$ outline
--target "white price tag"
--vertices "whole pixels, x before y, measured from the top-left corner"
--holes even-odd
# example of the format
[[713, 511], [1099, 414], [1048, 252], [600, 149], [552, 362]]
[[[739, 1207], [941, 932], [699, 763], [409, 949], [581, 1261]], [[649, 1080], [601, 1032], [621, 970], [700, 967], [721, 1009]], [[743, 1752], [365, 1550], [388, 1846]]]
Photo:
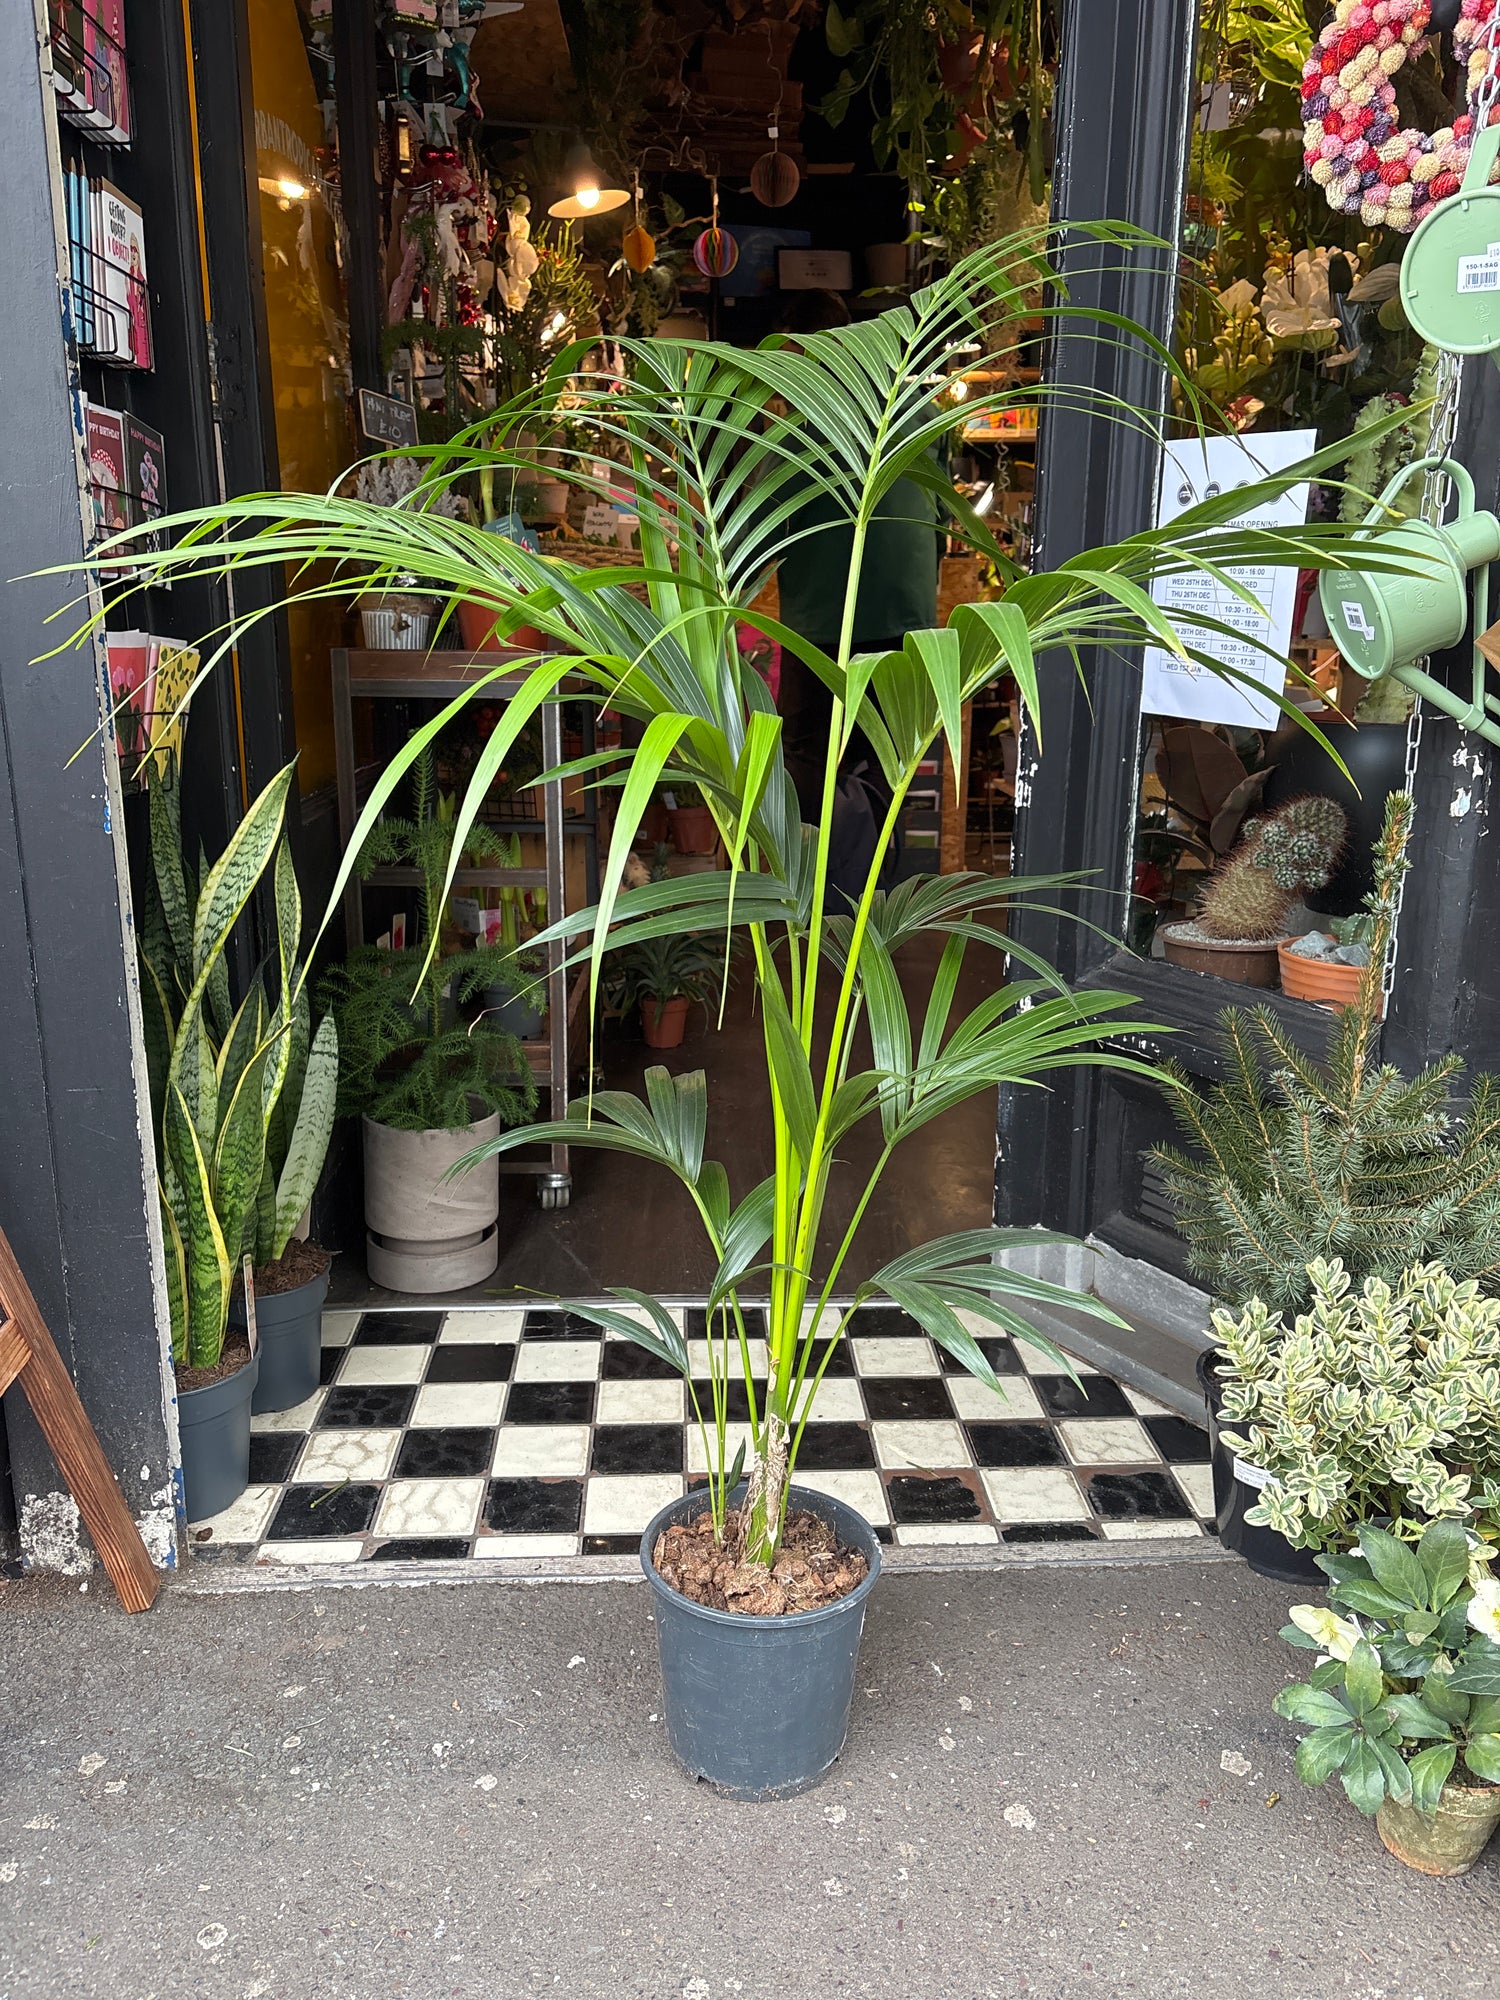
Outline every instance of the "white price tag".
[[247, 1337], [250, 1355], [253, 1359], [258, 1352], [258, 1330], [252, 1257], [248, 1253], [242, 1259], [242, 1273]]
[[1258, 1491], [1271, 1483], [1273, 1476], [1267, 1471], [1235, 1457], [1232, 1461], [1233, 1476], [1236, 1480]]

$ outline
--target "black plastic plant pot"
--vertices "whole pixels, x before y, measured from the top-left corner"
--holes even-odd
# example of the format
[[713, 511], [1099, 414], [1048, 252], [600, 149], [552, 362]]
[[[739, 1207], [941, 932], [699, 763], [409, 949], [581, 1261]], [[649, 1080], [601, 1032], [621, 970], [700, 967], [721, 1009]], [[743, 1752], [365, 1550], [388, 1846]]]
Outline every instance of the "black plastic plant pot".
[[[310, 1398], [319, 1385], [322, 1311], [331, 1276], [327, 1270], [314, 1280], [285, 1293], [256, 1293], [256, 1315], [259, 1344], [259, 1378], [252, 1404], [252, 1414], [267, 1414], [292, 1408]], [[231, 1306], [231, 1326], [244, 1327], [243, 1296]]]
[[261, 1368], [259, 1355], [233, 1374], [200, 1388], [178, 1392], [178, 1417], [182, 1459], [185, 1512], [189, 1522], [206, 1520], [228, 1508], [244, 1491], [249, 1481], [250, 1424], [252, 1402]]
[[1225, 1350], [1216, 1347], [1198, 1356], [1197, 1375], [1205, 1396], [1211, 1449], [1216, 1531], [1223, 1546], [1241, 1556], [1257, 1574], [1284, 1584], [1324, 1587], [1329, 1579], [1316, 1565], [1312, 1551], [1295, 1548], [1283, 1535], [1267, 1526], [1247, 1523], [1246, 1510], [1256, 1504], [1263, 1481], [1257, 1469], [1240, 1462], [1220, 1439], [1218, 1417], [1223, 1390], [1214, 1365]]
[[668, 1739], [684, 1769], [735, 1799], [754, 1802], [791, 1797], [818, 1784], [842, 1751], [848, 1723], [866, 1602], [880, 1571], [880, 1545], [868, 1522], [843, 1502], [793, 1485], [790, 1507], [814, 1513], [831, 1527], [842, 1544], [863, 1554], [869, 1567], [866, 1578], [846, 1598], [812, 1611], [776, 1617], [738, 1615], [698, 1605], [669, 1586], [654, 1569], [653, 1550], [664, 1529], [697, 1516], [708, 1504], [706, 1491], [698, 1490], [658, 1511], [641, 1538], [641, 1561], [653, 1594]]

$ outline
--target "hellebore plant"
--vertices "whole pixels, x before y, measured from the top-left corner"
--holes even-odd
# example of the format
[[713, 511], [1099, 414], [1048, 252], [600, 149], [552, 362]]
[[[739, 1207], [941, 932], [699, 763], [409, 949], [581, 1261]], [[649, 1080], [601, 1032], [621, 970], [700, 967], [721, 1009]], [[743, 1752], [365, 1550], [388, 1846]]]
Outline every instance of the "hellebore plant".
[[[625, 340], [623, 380], [585, 372], [586, 348], [568, 350], [539, 389], [430, 455], [429, 476], [404, 505], [379, 510], [336, 495], [250, 496], [165, 524], [177, 545], [157, 554], [105, 552], [99, 568], [137, 563], [152, 577], [290, 564], [309, 594], [336, 597], [408, 574], [494, 612], [500, 632], [540, 629], [553, 650], [485, 673], [412, 738], [374, 786], [334, 895], [392, 789], [446, 723], [503, 672], [525, 676], [485, 742], [458, 810], [455, 858], [517, 736], [563, 688], [638, 723], [598, 907], [555, 920], [549, 936], [581, 943], [595, 1001], [607, 951], [683, 931], [746, 935], [759, 1005], [776, 1166], [760, 1185], [743, 1189], [706, 1153], [706, 1078], [652, 1071], [643, 1096], [597, 1092], [560, 1122], [502, 1135], [486, 1152], [541, 1140], [614, 1149], [674, 1173], [698, 1213], [717, 1267], [711, 1290], [711, 1508], [721, 1533], [736, 1472], [724, 1447], [730, 1372], [743, 1372], [750, 1411], [749, 1487], [738, 1517], [745, 1561], [774, 1561], [803, 1425], [851, 1309], [832, 1300], [892, 1300], [979, 1380], [1003, 1394], [978, 1337], [999, 1330], [1047, 1347], [1021, 1315], [1027, 1303], [1062, 1304], [1112, 1319], [1098, 1304], [1004, 1267], [1004, 1254], [1051, 1237], [998, 1229], [967, 1230], [911, 1250], [875, 1270], [850, 1269], [856, 1229], [901, 1142], [977, 1092], [1029, 1085], [1080, 1061], [1155, 1074], [1113, 1044], [1147, 1030], [1122, 993], [1071, 994], [1003, 928], [1012, 902], [1068, 886], [1069, 880], [943, 876], [878, 887], [909, 787], [939, 738], [960, 758], [963, 704], [1002, 674], [1012, 674], [1040, 746], [1043, 680], [1151, 641], [1224, 674], [1191, 632], [1232, 629], [1205, 613], [1184, 639], [1150, 598], [1153, 578], [1196, 570], [1231, 598], [1255, 601], [1223, 568], [1241, 562], [1321, 567], [1347, 559], [1352, 536], [1335, 524], [1275, 532], [1226, 525], [1273, 493], [1336, 462], [1340, 447], [1042, 575], [1022, 574], [938, 472], [932, 449], [959, 419], [938, 393], [957, 354], [982, 369], [1003, 363], [1007, 328], [1040, 308], [1058, 333], [1145, 347], [1164, 370], [1175, 366], [1159, 341], [1118, 317], [1074, 307], [1046, 255], [1046, 230], [986, 245], [906, 303], [862, 323], [743, 350], [713, 343]], [[626, 489], [640, 525], [640, 566], [587, 571], [486, 534], [427, 505], [472, 476], [527, 471], [526, 449], [564, 393], [610, 455], [608, 490]], [[909, 632], [899, 651], [861, 655], [853, 643], [856, 605], [876, 510], [903, 478], [933, 491], [1005, 581], [1000, 601], [958, 606], [945, 628]], [[744, 623], [793, 652], [831, 691], [831, 720], [817, 827], [802, 824], [769, 690], [735, 643]], [[749, 606], [780, 554], [830, 514], [852, 538], [839, 642], [827, 651]], [[697, 785], [716, 822], [728, 866], [621, 891], [629, 840], [657, 786]], [[890, 799], [862, 890], [835, 909], [828, 882], [836, 775], [857, 727], [869, 744]], [[878, 1122], [881, 1145], [842, 1239], [825, 1259], [816, 1248], [842, 1141], [863, 1121]], [[574, 1308], [690, 1373], [679, 1325], [657, 1299], [618, 1289], [613, 1305]], [[1158, 254], [1151, 238], [1106, 222], [1070, 231], [1076, 254]], [[903, 945], [927, 934], [944, 939], [936, 970], [914, 1003], [896, 967]], [[1000, 954], [986, 999], [959, 1019], [953, 1004], [967, 955]], [[747, 1337], [744, 1299], [769, 1297], [764, 1372]], [[1053, 393], [1045, 386], [971, 397], [966, 418]], [[1152, 428], [1151, 416], [1100, 396], [1099, 417]], [[551, 471], [605, 495], [587, 463]], [[1006, 955], [1027, 975], [1003, 982]], [[1412, 567], [1374, 553], [1369, 567]]]

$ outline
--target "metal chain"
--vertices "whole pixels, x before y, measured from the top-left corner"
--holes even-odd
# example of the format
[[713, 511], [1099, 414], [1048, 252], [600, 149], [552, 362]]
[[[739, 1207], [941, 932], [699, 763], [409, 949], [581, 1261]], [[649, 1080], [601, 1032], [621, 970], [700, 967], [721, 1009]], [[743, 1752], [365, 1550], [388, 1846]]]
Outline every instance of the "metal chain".
[[1490, 55], [1487, 70], [1475, 95], [1472, 114], [1471, 139], [1489, 123], [1489, 114], [1500, 99], [1500, 62], [1497, 58], [1497, 51], [1500, 47], [1500, 5], [1496, 5], [1484, 31], [1475, 47], [1486, 47]]

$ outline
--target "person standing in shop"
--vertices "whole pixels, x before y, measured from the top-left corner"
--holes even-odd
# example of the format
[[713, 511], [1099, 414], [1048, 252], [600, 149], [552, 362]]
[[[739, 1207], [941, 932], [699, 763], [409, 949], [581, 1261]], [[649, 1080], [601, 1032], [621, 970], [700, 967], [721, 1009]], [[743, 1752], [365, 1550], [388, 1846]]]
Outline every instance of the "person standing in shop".
[[[900, 649], [907, 632], [936, 626], [939, 563], [943, 539], [934, 494], [907, 477], [898, 481], [882, 499], [868, 531], [853, 630], [853, 651], [872, 654]], [[793, 540], [778, 560], [780, 622], [832, 655], [838, 651], [853, 544], [853, 528], [830, 497], [813, 497], [786, 525]], [[862, 890], [879, 823], [890, 806], [890, 794], [868, 741], [856, 730], [841, 760], [834, 805], [830, 878], [852, 899]], [[784, 647], [778, 704], [783, 718], [783, 751], [805, 822], [819, 823], [833, 695], [816, 674]], [[828, 290], [795, 294], [779, 325], [792, 339], [851, 323], [851, 316], [841, 296]], [[892, 868], [899, 855], [899, 837], [892, 850]]]

